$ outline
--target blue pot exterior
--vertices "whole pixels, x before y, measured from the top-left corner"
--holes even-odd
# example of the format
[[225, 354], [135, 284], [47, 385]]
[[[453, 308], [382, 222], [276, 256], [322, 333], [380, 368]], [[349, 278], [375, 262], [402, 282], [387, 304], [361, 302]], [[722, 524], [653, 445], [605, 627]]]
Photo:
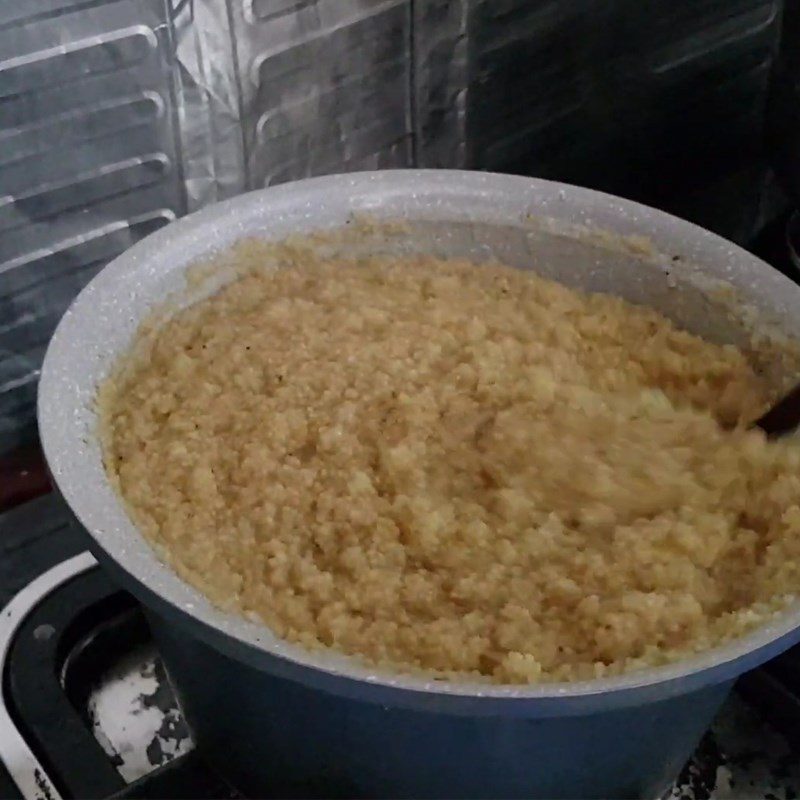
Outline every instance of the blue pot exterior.
[[475, 715], [448, 712], [446, 695], [434, 710], [409, 706], [404, 697], [394, 704], [389, 694], [382, 703], [315, 687], [236, 661], [195, 638], [176, 625], [151, 614], [150, 621], [170, 675], [198, 744], [220, 771], [248, 796], [316, 797], [537, 798], [656, 798], [669, 786], [691, 754], [733, 685], [734, 677], [676, 696], [670, 691], [667, 697], [630, 706], [610, 692], [601, 711], [592, 697], [589, 713], [551, 716], [552, 708], [542, 717], [539, 699], [508, 699], [504, 712]]

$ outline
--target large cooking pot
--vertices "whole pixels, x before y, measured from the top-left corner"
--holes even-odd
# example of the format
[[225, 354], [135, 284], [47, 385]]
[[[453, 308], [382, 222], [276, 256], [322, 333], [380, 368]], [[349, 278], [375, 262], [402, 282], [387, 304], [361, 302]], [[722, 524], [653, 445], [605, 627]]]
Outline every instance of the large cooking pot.
[[[129, 343], [140, 320], [169, 294], [183, 289], [185, 268], [249, 234], [272, 238], [344, 226], [355, 214], [408, 222], [385, 231], [375, 223], [368, 238], [342, 237], [338, 247], [500, 259], [590, 290], [608, 291], [658, 308], [685, 327], [716, 340], [740, 341], [743, 325], [720, 298], [734, 296], [800, 339], [800, 288], [738, 247], [688, 223], [634, 203], [579, 188], [519, 177], [448, 171], [397, 171], [323, 177], [244, 195], [196, 213], [146, 238], [110, 264], [89, 284], [63, 318], [49, 346], [41, 377], [38, 411], [42, 442], [56, 484], [91, 538], [91, 548], [122, 585], [142, 600], [197, 741], [220, 770], [250, 795], [562, 797], [656, 797], [669, 785], [699, 740], [738, 675], [782, 651], [799, 638], [800, 609], [796, 606], [746, 637], [676, 664], [588, 682], [534, 686], [493, 686], [434, 681], [377, 670], [335, 653], [311, 652], [276, 638], [267, 628], [215, 608], [160, 561], [135, 528], [105, 477], [95, 430], [94, 389]], [[722, 280], [735, 291], [709, 293]]]

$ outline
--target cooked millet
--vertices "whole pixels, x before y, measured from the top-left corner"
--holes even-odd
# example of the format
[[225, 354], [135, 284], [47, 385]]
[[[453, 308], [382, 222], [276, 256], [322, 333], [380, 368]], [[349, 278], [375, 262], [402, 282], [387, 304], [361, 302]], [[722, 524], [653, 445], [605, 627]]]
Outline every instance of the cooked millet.
[[768, 618], [800, 588], [800, 447], [790, 441], [772, 442], [746, 427], [772, 396], [738, 348], [711, 344], [680, 330], [658, 313], [606, 295], [588, 295], [515, 269], [422, 257], [325, 261], [306, 252], [276, 270], [257, 267], [258, 245], [241, 250], [249, 268], [215, 295], [140, 333], [136, 349], [100, 390], [105, 465], [137, 526], [179, 573], [221, 606], [259, 617], [278, 635], [308, 647], [328, 646], [373, 664], [461, 679], [516, 683], [591, 678], [673, 660], [740, 635]]

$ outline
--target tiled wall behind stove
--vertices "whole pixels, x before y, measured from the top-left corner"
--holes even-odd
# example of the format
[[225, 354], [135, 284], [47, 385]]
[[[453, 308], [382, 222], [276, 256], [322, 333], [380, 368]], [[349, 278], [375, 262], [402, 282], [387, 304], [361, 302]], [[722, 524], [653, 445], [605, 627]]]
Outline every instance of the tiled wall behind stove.
[[757, 219], [767, 173], [759, 146], [768, 75], [780, 40], [781, 0], [368, 0], [27, 0], [0, 3], [0, 454], [31, 433], [37, 374], [47, 339], [68, 302], [101, 266], [143, 235], [187, 211], [238, 192], [301, 177], [338, 171], [418, 165], [479, 168], [540, 175], [591, 185], [666, 207], [736, 238], [746, 239]]

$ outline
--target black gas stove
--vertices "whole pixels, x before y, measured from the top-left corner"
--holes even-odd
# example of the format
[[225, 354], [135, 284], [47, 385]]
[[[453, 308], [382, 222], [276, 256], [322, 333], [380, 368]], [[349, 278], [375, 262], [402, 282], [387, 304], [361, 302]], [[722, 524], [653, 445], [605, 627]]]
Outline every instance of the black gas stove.
[[51, 800], [62, 798], [238, 798], [235, 789], [207, 767], [196, 751], [138, 603], [109, 580], [86, 549], [85, 534], [71, 521], [64, 505], [51, 494], [0, 515], [0, 643], [3, 694], [0, 706], [0, 797]]
[[[55, 495], [47, 495], [0, 515], [0, 633], [0, 662], [3, 692], [0, 707], [0, 798], [181, 798], [240, 797], [235, 788], [207, 766], [194, 744], [139, 606], [131, 596], [115, 587], [86, 550], [87, 539]], [[741, 798], [792, 800], [800, 795], [800, 650], [795, 650], [743, 679], [667, 797], [674, 799]]]

